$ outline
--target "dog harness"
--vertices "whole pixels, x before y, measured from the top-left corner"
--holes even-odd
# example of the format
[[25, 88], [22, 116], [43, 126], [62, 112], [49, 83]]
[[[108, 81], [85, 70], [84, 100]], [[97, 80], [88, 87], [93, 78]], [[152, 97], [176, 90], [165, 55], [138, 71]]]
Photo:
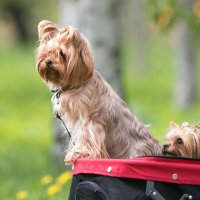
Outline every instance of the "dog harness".
[[[51, 90], [52, 93], [55, 93], [53, 99], [56, 98], [56, 100], [57, 106], [60, 102], [60, 97], [63, 92], [63, 90], [62, 89], [58, 89], [56, 90]], [[71, 134], [66, 125], [64, 121], [61, 116], [61, 115], [58, 111], [57, 109], [56, 114], [56, 116], [62, 123], [63, 124], [66, 131], [70, 139], [71, 139]]]

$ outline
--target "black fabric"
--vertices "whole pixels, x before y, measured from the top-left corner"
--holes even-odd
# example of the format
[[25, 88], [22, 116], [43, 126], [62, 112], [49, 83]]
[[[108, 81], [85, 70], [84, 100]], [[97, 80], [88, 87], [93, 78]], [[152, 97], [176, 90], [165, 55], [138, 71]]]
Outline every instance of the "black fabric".
[[[104, 191], [105, 191], [109, 199], [110, 200], [141, 200], [148, 200], [151, 198], [146, 197], [145, 191], [146, 185], [146, 181], [131, 179], [123, 179], [112, 177], [93, 175], [86, 175], [78, 174], [80, 175], [73, 176], [69, 198], [68, 200], [76, 200], [75, 196], [77, 191], [77, 188], [78, 184], [84, 181], [89, 181], [95, 183]], [[84, 198], [81, 200], [91, 200], [86, 198], [81, 197]], [[133, 186], [134, 183], [134, 188]]]
[[[134, 179], [126, 178], [121, 178], [111, 177], [98, 175], [82, 174], [78, 174], [80, 175], [73, 176], [69, 198], [68, 200], [104, 200], [99, 193], [94, 193], [95, 189], [91, 187], [86, 184], [84, 187], [80, 187], [81, 183], [85, 183], [89, 181], [90, 185], [94, 183], [97, 187], [97, 191], [102, 191], [106, 193], [109, 200], [147, 200], [154, 199], [146, 196], [146, 185], [147, 181], [143, 180]], [[200, 200], [200, 186], [185, 185], [171, 184], [169, 183], [155, 182], [155, 189], [167, 200], [180, 200], [184, 194], [192, 195], [192, 200]], [[76, 198], [76, 194], [81, 195]]]
[[78, 200], [109, 200], [109, 199], [105, 191], [97, 184], [93, 182], [88, 181], [84, 181], [80, 183], [79, 183], [76, 189], [75, 199]]
[[171, 184], [159, 182], [157, 182], [156, 184], [155, 182], [155, 187], [163, 197], [165, 197], [166, 200], [180, 200], [183, 195], [186, 194], [190, 195], [192, 196], [192, 200], [200, 200], [200, 186], [188, 185]]

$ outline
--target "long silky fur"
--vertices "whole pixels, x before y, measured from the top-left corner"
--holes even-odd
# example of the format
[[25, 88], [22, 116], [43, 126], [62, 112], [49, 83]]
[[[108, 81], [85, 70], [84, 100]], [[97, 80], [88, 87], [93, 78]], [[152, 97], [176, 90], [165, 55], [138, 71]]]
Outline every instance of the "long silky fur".
[[[137, 118], [130, 110], [126, 104], [114, 91], [111, 87], [94, 68], [88, 41], [78, 30], [71, 27], [60, 29], [54, 24], [48, 21], [42, 21], [38, 27], [39, 31], [40, 45], [37, 52], [37, 68], [40, 75], [45, 82], [52, 88], [63, 89], [63, 92], [60, 97], [60, 101], [59, 106], [53, 97], [54, 110], [59, 112], [62, 118], [71, 132], [71, 139], [67, 148], [65, 161], [72, 164], [76, 159], [81, 158], [132, 158], [140, 156], [155, 155], [161, 154], [161, 148], [159, 144], [153, 137], [148, 128], [141, 122]], [[53, 68], [56, 72], [55, 74], [46, 67], [45, 62], [46, 59], [51, 59], [53, 62]], [[61, 49], [65, 55], [63, 59], [61, 56], [56, 56]], [[48, 26], [45, 30], [45, 22]], [[68, 88], [66, 91], [63, 88]]]
[[[168, 148], [164, 150], [165, 152], [165, 154], [182, 157], [193, 158], [200, 159], [200, 123], [199, 123], [193, 127], [188, 124], [189, 125], [184, 125], [184, 122], [182, 126], [180, 126], [180, 127], [174, 123], [173, 122], [173, 126], [170, 126], [168, 129], [165, 140], [165, 143], [168, 144]], [[184, 142], [182, 144], [178, 144], [175, 142], [179, 139], [180, 139]]]

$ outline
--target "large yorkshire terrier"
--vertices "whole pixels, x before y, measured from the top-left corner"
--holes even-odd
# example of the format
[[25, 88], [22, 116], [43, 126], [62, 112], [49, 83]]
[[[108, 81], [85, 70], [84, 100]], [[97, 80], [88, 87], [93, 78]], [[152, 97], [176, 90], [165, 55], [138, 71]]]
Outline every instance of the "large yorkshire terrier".
[[200, 123], [194, 126], [190, 126], [187, 122], [185, 122], [179, 127], [176, 123], [172, 122], [171, 122], [167, 132], [166, 138], [165, 142], [167, 143], [163, 145], [163, 152], [165, 155], [169, 155], [182, 157], [195, 158], [200, 158]]
[[76, 159], [81, 158], [132, 158], [140, 156], [153, 155], [157, 155], [162, 153], [161, 147], [151, 134], [148, 128], [139, 121], [129, 109], [123, 100], [116, 94], [108, 83], [102, 78], [98, 72], [94, 70], [94, 65], [87, 39], [80, 33], [78, 29], [71, 27], [61, 28], [49, 21], [45, 20], [40, 22], [38, 26], [39, 40], [40, 44], [37, 50], [37, 70], [42, 79], [55, 94], [52, 99], [54, 106], [54, 111], [59, 113], [61, 117], [71, 132], [71, 139], [69, 143], [65, 160], [68, 164], [73, 163]]

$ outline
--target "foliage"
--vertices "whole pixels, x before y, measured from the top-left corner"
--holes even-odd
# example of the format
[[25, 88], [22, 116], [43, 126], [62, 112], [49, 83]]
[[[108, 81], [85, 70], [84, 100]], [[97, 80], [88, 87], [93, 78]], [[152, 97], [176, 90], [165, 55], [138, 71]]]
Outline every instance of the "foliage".
[[[198, 36], [200, 31], [200, 0], [182, 1], [184, 0], [161, 0], [163, 1], [157, 0], [147, 0], [147, 4], [146, 6], [147, 12], [151, 21], [157, 26], [161, 28], [162, 30], [167, 31], [171, 29], [174, 25], [175, 24], [180, 21], [184, 21], [188, 26], [192, 32], [195, 36]], [[198, 38], [200, 37], [196, 37], [194, 38]]]

